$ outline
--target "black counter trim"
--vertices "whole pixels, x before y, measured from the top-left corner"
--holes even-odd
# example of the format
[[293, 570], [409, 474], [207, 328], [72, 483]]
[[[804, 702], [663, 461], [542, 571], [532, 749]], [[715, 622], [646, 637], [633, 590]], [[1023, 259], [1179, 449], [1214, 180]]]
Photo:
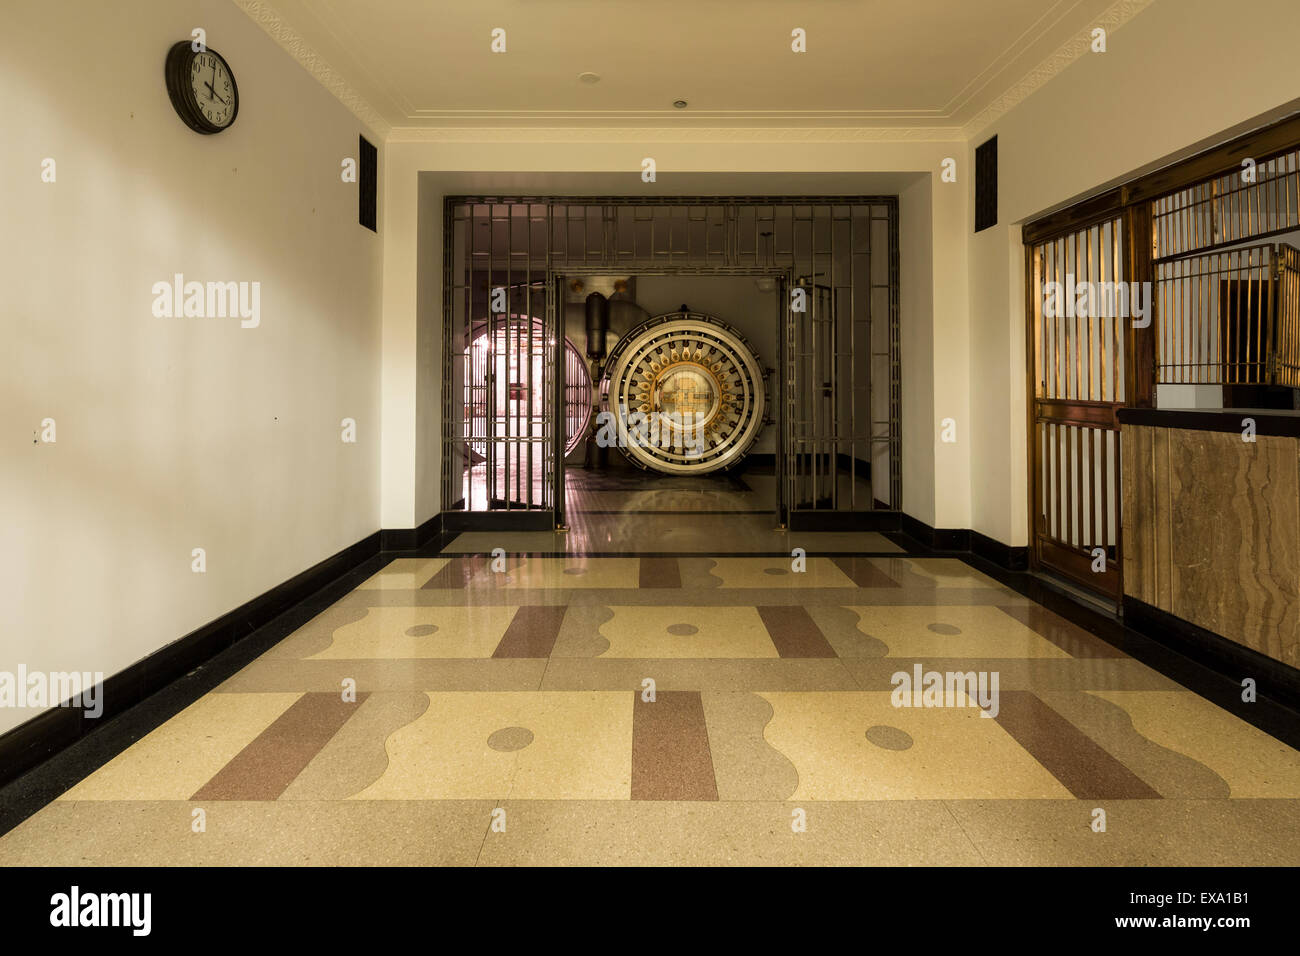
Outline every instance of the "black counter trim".
[[1143, 426], [1241, 434], [1244, 428], [1243, 419], [1251, 418], [1255, 421], [1256, 435], [1263, 436], [1300, 438], [1300, 415], [1280, 415], [1274, 410], [1230, 409], [1226, 410], [1121, 408], [1117, 414], [1121, 425]]

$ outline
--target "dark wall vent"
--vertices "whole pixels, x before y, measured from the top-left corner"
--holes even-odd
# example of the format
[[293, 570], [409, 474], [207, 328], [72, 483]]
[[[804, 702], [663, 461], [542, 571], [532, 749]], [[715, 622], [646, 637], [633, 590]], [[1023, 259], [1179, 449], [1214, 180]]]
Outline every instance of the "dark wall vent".
[[359, 139], [359, 175], [358, 179], [359, 191], [359, 224], [377, 232], [377, 148], [362, 136]]
[[997, 224], [997, 187], [998, 183], [997, 162], [997, 137], [995, 136], [976, 148], [975, 155], [975, 233]]

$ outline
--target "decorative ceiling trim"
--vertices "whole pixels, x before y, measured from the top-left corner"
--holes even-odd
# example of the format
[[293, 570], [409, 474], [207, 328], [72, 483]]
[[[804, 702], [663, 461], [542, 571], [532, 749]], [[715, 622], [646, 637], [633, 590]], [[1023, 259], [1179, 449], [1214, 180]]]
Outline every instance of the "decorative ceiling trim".
[[387, 139], [392, 129], [391, 124], [377, 111], [327, 62], [311, 47], [309, 43], [263, 0], [232, 0], [238, 7], [360, 120], [382, 139]]
[[1091, 30], [1099, 27], [1105, 30], [1108, 37], [1151, 4], [1155, 0], [1118, 0], [1100, 15], [1089, 29], [1069, 39], [1018, 82], [981, 110], [961, 128], [963, 138], [970, 140], [998, 119], [1010, 111], [1091, 50]]
[[669, 142], [680, 143], [801, 143], [966, 142], [959, 127], [688, 127], [674, 128], [652, 127], [398, 127], [391, 129], [387, 143], [631, 143]]
[[[802, 118], [842, 124], [835, 125], [637, 127], [633, 125], [613, 126], [393, 126], [370, 103], [264, 0], [232, 0], [235, 4], [354, 114], [384, 140], [398, 142], [840, 142], [969, 141], [1087, 53], [1091, 44], [1091, 28], [1074, 36], [964, 124], [915, 126], [870, 126], [861, 124], [888, 118], [888, 112], [802, 114]], [[1117, 0], [1094, 21], [1093, 27], [1102, 27], [1110, 34], [1127, 23], [1155, 0]], [[523, 123], [528, 119], [553, 123], [577, 123], [586, 117], [566, 114], [552, 116], [504, 111], [500, 116], [481, 116], [482, 121]], [[749, 123], [761, 122], [790, 123], [796, 117], [787, 114], [719, 113], [712, 117], [718, 122]], [[948, 118], [928, 111], [913, 115], [894, 114], [893, 123], [941, 121]], [[466, 123], [470, 116], [436, 111], [420, 118]], [[635, 114], [598, 116], [610, 124], [635, 122]]]
[[905, 126], [941, 122], [952, 119], [950, 115], [933, 111], [902, 110], [692, 110], [686, 112], [656, 109], [649, 110], [419, 110], [409, 115], [403, 126], [413, 126], [415, 121], [431, 129], [435, 123], [449, 126], [496, 125], [573, 126], [600, 123], [615, 125], [685, 126], [716, 122], [737, 126], [869, 126], [874, 123]]

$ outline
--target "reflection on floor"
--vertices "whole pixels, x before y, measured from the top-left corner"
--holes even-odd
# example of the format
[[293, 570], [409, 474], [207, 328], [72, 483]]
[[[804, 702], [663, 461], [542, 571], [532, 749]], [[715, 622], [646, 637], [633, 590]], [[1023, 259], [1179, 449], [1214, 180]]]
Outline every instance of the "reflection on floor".
[[[741, 469], [704, 475], [670, 475], [641, 470], [615, 457], [605, 468], [586, 468], [573, 462], [565, 468], [566, 508], [569, 516], [659, 513], [667, 514], [727, 512], [774, 514], [776, 507], [776, 478], [771, 464], [746, 464]], [[875, 506], [871, 482], [862, 475], [845, 470], [836, 475], [834, 492], [827, 475], [805, 475], [799, 486], [807, 491], [799, 507], [816, 508], [846, 510], [870, 510]], [[508, 506], [513, 509], [542, 506], [545, 498], [541, 465], [534, 461], [531, 483], [524, 478], [525, 470], [513, 470], [507, 483], [504, 469], [500, 467], [493, 498], [497, 510]], [[471, 510], [488, 510], [488, 492], [483, 464], [472, 466], [464, 485]]]
[[[809, 545], [805, 537], [777, 528], [775, 477], [761, 468], [750, 468], [742, 473], [695, 476], [659, 475], [626, 466], [598, 470], [570, 469], [566, 474], [568, 532], [463, 533], [448, 546], [447, 553], [486, 553], [499, 546], [512, 553], [551, 554], [607, 552], [639, 554], [718, 554], [789, 553], [796, 547]], [[880, 534], [844, 532], [815, 534], [816, 548], [825, 553], [891, 553], [903, 550]]]
[[[487, 556], [444, 553], [395, 560], [247, 667], [117, 756], [0, 840], [0, 864], [203, 864], [1293, 864], [1300, 856], [1300, 754], [1035, 603], [954, 559], [888, 554], [846, 555], [805, 536], [806, 566], [787, 558], [703, 554], [668, 557], [510, 556], [502, 567]], [[932, 695], [931, 672], [945, 681]]]

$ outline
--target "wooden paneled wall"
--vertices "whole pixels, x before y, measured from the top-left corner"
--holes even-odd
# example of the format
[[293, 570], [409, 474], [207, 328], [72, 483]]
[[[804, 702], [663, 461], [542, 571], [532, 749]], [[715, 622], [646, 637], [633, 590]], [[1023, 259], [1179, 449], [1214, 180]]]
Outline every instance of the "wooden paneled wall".
[[1258, 435], [1253, 442], [1244, 441], [1241, 434], [1126, 424], [1122, 428], [1122, 484], [1123, 580], [1125, 594], [1289, 665], [1300, 668], [1300, 439]]

